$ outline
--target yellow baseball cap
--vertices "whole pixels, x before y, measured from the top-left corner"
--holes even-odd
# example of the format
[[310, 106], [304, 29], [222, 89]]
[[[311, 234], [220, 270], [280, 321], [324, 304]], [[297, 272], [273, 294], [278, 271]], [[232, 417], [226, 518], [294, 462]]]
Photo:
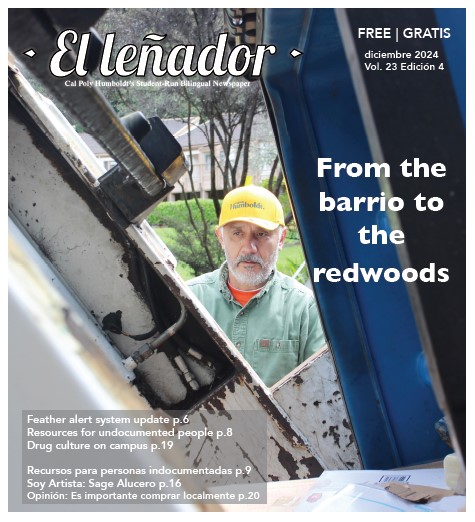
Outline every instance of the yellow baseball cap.
[[247, 185], [233, 190], [228, 193], [223, 200], [219, 222], [218, 226], [223, 226], [230, 222], [241, 221], [252, 223], [267, 230], [274, 230], [280, 225], [285, 225], [282, 206], [278, 199], [267, 189], [253, 185]]

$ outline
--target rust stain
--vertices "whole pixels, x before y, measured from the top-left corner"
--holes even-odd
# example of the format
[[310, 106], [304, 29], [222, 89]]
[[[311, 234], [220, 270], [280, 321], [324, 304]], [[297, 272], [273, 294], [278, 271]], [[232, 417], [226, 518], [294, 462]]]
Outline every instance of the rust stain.
[[228, 394], [229, 393], [233, 394], [234, 388], [234, 382], [230, 381], [228, 384], [222, 387], [215, 391], [212, 396], [208, 397], [203, 404], [203, 406], [209, 413], [213, 413], [217, 411], [228, 418], [228, 420], [232, 420], [232, 416], [227, 411], [224, 403]]
[[350, 469], [355, 468], [356, 465], [358, 470], [359, 468], [355, 462], [350, 460], [344, 461], [339, 454], [338, 457], [341, 463], [344, 465], [346, 469]]
[[340, 455], [337, 455], [339, 460], [343, 465], [346, 469], [349, 469], [349, 467], [353, 467], [353, 465], [351, 465], [349, 466], [350, 463], [349, 462], [345, 462], [341, 457]]
[[224, 410], [224, 405], [222, 401], [219, 397], [214, 396], [214, 397], [209, 398], [206, 402], [205, 407], [207, 411], [211, 413], [211, 412], [215, 410], [220, 411]]
[[301, 437], [294, 430], [293, 426], [287, 418], [282, 416], [281, 412], [277, 408], [270, 398], [266, 395], [261, 386], [254, 385], [252, 390], [258, 401], [264, 410], [270, 415], [271, 419], [277, 422], [282, 434], [293, 447], [301, 447], [305, 444]]
[[305, 458], [301, 459], [301, 463], [306, 466], [309, 471], [309, 477], [312, 478], [318, 477], [323, 473], [323, 469], [319, 462], [315, 459], [315, 458], [311, 457], [309, 458]]
[[352, 433], [349, 436], [349, 441], [347, 445], [346, 446], [347, 448], [352, 444], [354, 443], [354, 437]]
[[[208, 441], [212, 446], [214, 441], [213, 440], [210, 436], [206, 436], [204, 439], [202, 444], [199, 450], [194, 459], [193, 464], [195, 467], [199, 467], [199, 466], [203, 459], [199, 459], [199, 458], [204, 447], [207, 441]], [[190, 443], [191, 445], [192, 438], [190, 438]], [[185, 446], [188, 447], [189, 445]]]
[[196, 457], [193, 462], [193, 466], [197, 468], [199, 468], [200, 465], [202, 461], [200, 458], [199, 461]]
[[338, 426], [336, 425], [329, 427], [329, 435], [331, 435], [333, 437], [335, 445], [336, 445], [339, 447], [340, 447], [339, 438], [340, 440], [340, 435], [338, 432]]
[[278, 449], [278, 459], [283, 468], [287, 471], [291, 480], [300, 478], [297, 473], [298, 465], [291, 453], [284, 449], [275, 438], [271, 436], [270, 439], [274, 442]]
[[240, 444], [236, 442], [235, 444], [238, 449], [240, 450], [244, 460], [248, 461], [252, 466], [254, 471], [258, 473], [258, 474], [264, 482], [268, 482], [264, 476], [259, 469], [258, 465], [251, 459], [249, 455]]

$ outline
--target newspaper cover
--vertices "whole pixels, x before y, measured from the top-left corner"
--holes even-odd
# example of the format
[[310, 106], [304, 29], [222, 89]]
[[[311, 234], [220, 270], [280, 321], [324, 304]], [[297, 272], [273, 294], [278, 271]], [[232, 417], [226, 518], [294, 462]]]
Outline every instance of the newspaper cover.
[[[293, 7], [232, 8], [218, 7], [8, 8], [8, 512], [28, 515], [59, 512], [169, 513], [349, 511], [456, 511], [465, 509], [466, 403], [466, 9], [462, 7], [370, 8]], [[409, 493], [396, 498], [394, 491], [430, 492], [412, 503]], [[431, 471], [410, 474], [399, 469], [429, 466]], [[451, 478], [441, 467], [451, 459]]]

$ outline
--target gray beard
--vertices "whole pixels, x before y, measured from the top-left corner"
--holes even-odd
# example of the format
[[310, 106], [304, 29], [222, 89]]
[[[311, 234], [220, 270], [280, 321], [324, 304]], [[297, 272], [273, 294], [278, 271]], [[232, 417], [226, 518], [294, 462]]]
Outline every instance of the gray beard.
[[[239, 256], [233, 263], [229, 258], [225, 248], [225, 255], [229, 270], [238, 283], [248, 286], [262, 286], [266, 283], [274, 269], [275, 269], [278, 255], [278, 249], [274, 252], [266, 264], [259, 255], [249, 255]], [[257, 273], [254, 273], [251, 269], [243, 273], [237, 270], [239, 263], [244, 261], [255, 262], [261, 266], [261, 270]]]

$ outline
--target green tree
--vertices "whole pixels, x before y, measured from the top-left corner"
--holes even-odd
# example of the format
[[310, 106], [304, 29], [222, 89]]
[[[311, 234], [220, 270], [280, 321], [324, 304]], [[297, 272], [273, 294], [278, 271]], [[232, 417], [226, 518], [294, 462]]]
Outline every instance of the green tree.
[[[220, 266], [224, 259], [224, 255], [214, 232], [218, 222], [215, 213], [212, 200], [183, 201], [163, 202], [158, 205], [147, 219], [152, 226], [173, 229], [173, 234], [167, 234], [166, 242], [177, 258], [191, 269], [192, 275], [198, 275]], [[199, 238], [208, 233], [208, 239], [205, 250]], [[206, 230], [203, 226], [206, 222]]]
[[[145, 88], [128, 87], [108, 88], [103, 92], [120, 115], [140, 108], [146, 116], [157, 115], [163, 118], [181, 119], [188, 127], [188, 140], [194, 127], [192, 119], [198, 117], [200, 122], [199, 131], [203, 133], [208, 145], [210, 154], [211, 196], [215, 213], [215, 222], [220, 213], [220, 198], [230, 190], [244, 184], [248, 175], [253, 124], [256, 115], [265, 111], [264, 99], [258, 82], [252, 82], [246, 89], [233, 89], [223, 85], [223, 79], [210, 76], [202, 79], [212, 83], [214, 79], [220, 80], [220, 85], [198, 89], [192, 86], [182, 85], [160, 89], [155, 87]], [[137, 9], [121, 8], [108, 10], [97, 26], [102, 35], [114, 31], [116, 51], [126, 44], [141, 45], [144, 36], [153, 33], [168, 36], [159, 43], [166, 53], [178, 44], [191, 44], [200, 49], [211, 43], [216, 43], [220, 34], [226, 32], [224, 10], [215, 8], [177, 8]], [[178, 257], [183, 256], [190, 258], [185, 252], [185, 244], [194, 260], [190, 264], [197, 272], [215, 269], [221, 261], [214, 234], [214, 226], [207, 216], [194, 186], [193, 175], [195, 167], [191, 153], [188, 176], [191, 192], [183, 190], [183, 197], [187, 211], [187, 220], [185, 224], [175, 217], [170, 217], [168, 224], [176, 229], [181, 238], [172, 248]], [[282, 171], [276, 158], [271, 174], [269, 188], [278, 196], [285, 191]], [[290, 223], [292, 215], [287, 204], [286, 223]], [[150, 79], [157, 80], [150, 71], [144, 80]], [[193, 77], [193, 81], [199, 81], [200, 77]], [[187, 147], [191, 151], [191, 140]]]

